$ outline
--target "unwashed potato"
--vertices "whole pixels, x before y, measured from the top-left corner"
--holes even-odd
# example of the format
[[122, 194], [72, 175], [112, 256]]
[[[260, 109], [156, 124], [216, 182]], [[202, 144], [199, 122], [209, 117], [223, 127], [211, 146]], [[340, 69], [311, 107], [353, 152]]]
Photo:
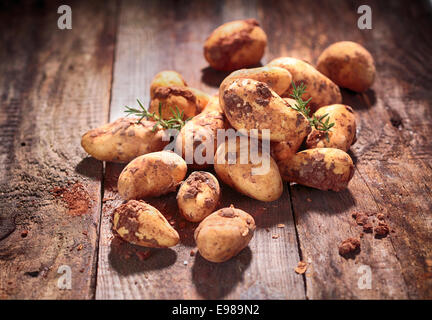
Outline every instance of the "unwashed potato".
[[316, 148], [314, 149], [309, 149], [299, 152], [294, 156], [287, 160], [278, 162], [279, 167], [282, 178], [286, 181], [293, 182], [322, 190], [328, 190], [339, 191], [344, 190], [347, 186], [354, 173], [354, 168], [352, 160], [348, 154], [341, 150], [333, 148]]
[[188, 86], [186, 82], [183, 78], [178, 72], [170, 70], [166, 70], [160, 72], [156, 74], [151, 83], [150, 90], [150, 95], [152, 100], [154, 97], [155, 92], [156, 88], [163, 87], [167, 87], [174, 86], [183, 87]]
[[[253, 151], [253, 139], [245, 137], [236, 137], [235, 140], [228, 140], [224, 143], [220, 144], [216, 152], [214, 163], [214, 168], [217, 175], [221, 180], [239, 192], [249, 197], [262, 201], [268, 202], [276, 200], [280, 197], [283, 191], [283, 186], [280, 174], [276, 163], [270, 155], [261, 150], [258, 143], [258, 148]], [[241, 139], [247, 139], [246, 144], [247, 148], [241, 148], [242, 144]], [[256, 159], [251, 155], [255, 152], [262, 159]]]
[[276, 93], [280, 95], [287, 91], [291, 85], [292, 79], [291, 73], [285, 69], [275, 66], [266, 66], [262, 67], [249, 69], [243, 69], [232, 72], [228, 77], [226, 77], [220, 86], [220, 90], [224, 90], [233, 80], [240, 79], [251, 79], [262, 82], [266, 84]]
[[218, 263], [226, 261], [235, 256], [247, 246], [252, 238], [256, 227], [253, 217], [244, 211], [233, 207], [221, 209], [211, 214], [201, 222], [195, 231], [194, 236], [198, 249], [202, 257], [209, 261]]
[[204, 46], [204, 54], [205, 58], [209, 63], [211, 67], [217, 70], [230, 71], [257, 64], [262, 59], [267, 42], [267, 37], [264, 31], [259, 27], [259, 23], [254, 19], [249, 19], [245, 20], [239, 20], [226, 23], [215, 29], [207, 39]]
[[258, 129], [259, 137], [261, 138], [261, 130], [266, 129], [270, 129], [270, 140], [275, 141], [283, 141], [296, 142], [303, 139], [310, 133], [310, 126], [308, 121], [304, 115], [289, 107], [285, 101], [265, 84], [256, 80], [248, 79], [238, 79], [231, 82], [225, 89], [220, 91], [220, 104], [230, 124], [237, 130], [244, 129], [249, 132], [252, 129]]
[[319, 109], [314, 115], [319, 118], [327, 114], [329, 118], [329, 123], [335, 123], [328, 133], [328, 140], [325, 133], [314, 128], [308, 136], [306, 140], [306, 145], [308, 149], [315, 148], [336, 148], [346, 152], [355, 141], [356, 137], [356, 123], [354, 114], [352, 109], [350, 106], [338, 104], [326, 106]]
[[[222, 113], [216, 110], [201, 113], [187, 122], [180, 132], [176, 139], [176, 150], [178, 153], [181, 149], [182, 156], [187, 162], [191, 168], [197, 169], [209, 167], [213, 162], [214, 156], [217, 146], [217, 133], [218, 129], [225, 129], [226, 125], [224, 117]], [[195, 152], [199, 155], [201, 159], [196, 159]]]
[[218, 181], [211, 173], [200, 171], [195, 171], [184, 181], [179, 189], [177, 196], [177, 201], [180, 212], [187, 221], [197, 222], [201, 221], [215, 210], [220, 200], [220, 189]]
[[126, 200], [133, 199], [137, 199], [147, 197], [156, 197], [170, 192], [174, 192], [186, 175], [187, 169], [186, 162], [177, 154], [170, 151], [162, 151], [160, 152], [155, 152], [140, 156], [131, 161], [123, 170], [120, 175], [118, 181], [118, 191], [121, 197]]
[[357, 43], [349, 41], [341, 41], [333, 44], [326, 48], [318, 58], [317, 67], [318, 70], [329, 78], [339, 86], [358, 92], [364, 92], [373, 84], [376, 71], [373, 58], [372, 56], [364, 47]]
[[154, 96], [150, 103], [149, 112], [159, 114], [159, 106], [161, 106], [161, 114], [163, 119], [167, 120], [173, 117], [172, 110], [176, 111], [176, 107], [180, 112], [184, 112], [183, 119], [186, 119], [194, 116], [201, 112], [201, 103], [194, 90], [187, 87], [171, 86], [169, 87], [157, 87], [154, 92]]
[[[314, 112], [320, 107], [327, 105], [340, 103], [342, 102], [342, 98], [339, 87], [328, 78], [317, 70], [311, 65], [301, 60], [289, 57], [281, 57], [271, 61], [267, 66], [277, 66], [285, 69], [289, 71], [296, 86], [298, 86], [303, 82], [306, 86], [306, 90], [301, 99], [306, 100], [312, 98], [309, 104], [311, 111]], [[292, 86], [281, 96], [284, 97], [289, 97], [292, 92]]]
[[163, 141], [164, 131], [159, 126], [153, 131], [155, 122], [151, 121], [142, 120], [138, 123], [138, 118], [121, 118], [113, 122], [87, 132], [82, 137], [81, 144], [85, 151], [98, 160], [114, 162], [127, 163], [133, 159], [141, 155], [162, 150], [170, 141]]
[[147, 247], [162, 248], [175, 246], [179, 241], [179, 235], [175, 229], [173, 229], [169, 223], [161, 213], [155, 208], [143, 201], [129, 200], [129, 201], [115, 209], [113, 220], [113, 229], [125, 240], [133, 244]]

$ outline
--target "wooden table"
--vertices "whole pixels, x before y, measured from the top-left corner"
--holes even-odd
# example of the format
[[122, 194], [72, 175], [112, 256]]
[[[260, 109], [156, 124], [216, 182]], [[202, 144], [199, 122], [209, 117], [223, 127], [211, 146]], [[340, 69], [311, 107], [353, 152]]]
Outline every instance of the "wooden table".
[[[81, 1], [71, 2], [73, 30], [58, 30], [57, 25], [59, 2], [8, 2], [0, 4], [1, 43], [0, 52], [0, 298], [111, 299], [215, 299], [419, 299], [432, 298], [432, 70], [432, 10], [428, 1], [327, 1]], [[194, 249], [192, 234], [194, 226], [179, 218], [173, 195], [150, 201], [174, 221], [181, 234], [181, 244], [171, 249], [147, 251], [118, 241], [111, 233], [110, 214], [121, 202], [116, 192], [116, 178], [123, 166], [100, 162], [86, 155], [80, 145], [81, 135], [86, 131], [122, 116], [124, 104], [136, 105], [136, 97], [148, 103], [150, 80], [159, 71], [171, 68], [180, 72], [190, 85], [213, 94], [224, 75], [209, 68], [203, 56], [203, 43], [213, 29], [228, 20], [256, 17], [269, 37], [263, 64], [278, 56], [292, 56], [315, 63], [319, 54], [327, 45], [340, 40], [352, 40], [363, 44], [376, 59], [377, 77], [372, 89], [362, 95], [343, 90], [344, 102], [355, 108], [358, 127], [358, 140], [351, 151], [356, 171], [347, 191], [325, 192], [287, 183], [282, 198], [274, 203], [261, 203], [242, 196], [224, 186], [224, 206], [232, 203], [254, 215], [258, 229], [248, 248], [227, 263], [213, 264], [189, 253]], [[365, 233], [361, 240], [361, 252], [353, 259], [345, 259], [338, 254], [338, 243], [349, 237], [359, 237], [361, 229], [350, 215], [358, 211], [374, 214], [383, 213], [393, 232], [381, 239]], [[359, 30], [357, 9], [360, 4], [370, 4], [373, 15], [373, 30]], [[58, 289], [60, 266], [70, 266], [72, 289]], [[302, 276], [293, 271], [300, 260], [308, 262], [308, 269]], [[371, 288], [364, 280], [370, 270]]]

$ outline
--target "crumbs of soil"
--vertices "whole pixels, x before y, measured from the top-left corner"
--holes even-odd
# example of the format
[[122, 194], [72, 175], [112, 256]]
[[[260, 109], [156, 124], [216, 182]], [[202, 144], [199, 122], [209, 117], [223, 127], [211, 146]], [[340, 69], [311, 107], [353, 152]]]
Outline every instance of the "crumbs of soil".
[[91, 206], [91, 200], [89, 195], [87, 191], [83, 185], [79, 183], [76, 183], [68, 187], [56, 187], [52, 189], [52, 193], [58, 198], [62, 199], [66, 204], [68, 209], [68, 213], [73, 216], [77, 216], [82, 215], [88, 213]]
[[307, 268], [307, 263], [302, 261], [299, 261], [297, 267], [295, 268], [295, 272], [298, 274], [304, 274], [306, 272]]
[[360, 242], [358, 239], [354, 238], [349, 238], [345, 240], [339, 245], [339, 254], [344, 257], [347, 258], [355, 258], [353, 257], [359, 253], [360, 253]]

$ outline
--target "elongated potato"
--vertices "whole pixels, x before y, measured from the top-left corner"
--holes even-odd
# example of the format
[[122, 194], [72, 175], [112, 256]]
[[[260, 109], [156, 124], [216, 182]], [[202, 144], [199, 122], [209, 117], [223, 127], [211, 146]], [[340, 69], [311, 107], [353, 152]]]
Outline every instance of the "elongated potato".
[[[283, 191], [283, 186], [280, 174], [276, 163], [270, 155], [261, 150], [260, 146], [257, 141], [246, 137], [240, 138], [238, 137], [234, 140], [228, 140], [224, 143], [220, 144], [216, 152], [214, 163], [214, 168], [218, 177], [224, 182], [241, 193], [249, 197], [262, 201], [268, 202], [276, 200], [280, 197]], [[240, 139], [246, 139], [244, 148]], [[257, 149], [252, 143], [256, 143]]]
[[129, 200], [129, 201], [115, 209], [113, 220], [113, 228], [123, 239], [133, 244], [147, 247], [162, 248], [175, 246], [179, 241], [179, 235], [175, 229], [173, 229], [169, 223], [161, 213], [155, 208], [143, 201]]
[[233, 207], [221, 209], [211, 214], [201, 222], [195, 231], [194, 236], [198, 249], [202, 257], [209, 261], [218, 263], [226, 261], [240, 253], [249, 243], [253, 236], [256, 227], [253, 217], [244, 211]]
[[287, 160], [278, 162], [281, 175], [285, 181], [294, 182], [307, 186], [323, 190], [328, 190], [339, 191], [344, 190], [347, 186], [354, 173], [354, 168], [352, 160], [348, 154], [341, 150], [333, 148], [316, 148], [302, 151]]
[[286, 102], [265, 84], [256, 80], [246, 79], [237, 79], [227, 86], [225, 90], [220, 91], [220, 104], [230, 124], [237, 130], [244, 129], [248, 131], [252, 129], [258, 129], [260, 139], [262, 129], [270, 129], [270, 140], [275, 141], [288, 141], [292, 142], [304, 139], [309, 133], [311, 129], [308, 120], [300, 113], [289, 107]]
[[207, 39], [204, 45], [204, 54], [205, 58], [209, 63], [211, 67], [217, 70], [231, 71], [257, 64], [262, 59], [267, 42], [267, 37], [264, 31], [259, 27], [259, 23], [254, 19], [232, 21], [224, 24], [215, 29]]
[[157, 127], [155, 131], [152, 130], [156, 122], [143, 120], [138, 123], [138, 118], [120, 118], [114, 122], [107, 124], [95, 129], [90, 130], [82, 136], [81, 144], [85, 151], [98, 160], [114, 162], [127, 163], [138, 156], [152, 152], [161, 151], [170, 141], [163, 141], [164, 132], [161, 127]]
[[315, 148], [336, 148], [346, 152], [355, 141], [356, 135], [356, 123], [352, 108], [350, 106], [338, 104], [326, 106], [319, 109], [314, 115], [318, 118], [328, 114], [329, 119], [329, 123], [333, 123], [335, 124], [328, 133], [328, 140], [325, 133], [314, 128], [308, 136], [306, 140], [306, 145], [308, 149]]
[[133, 199], [138, 199], [146, 197], [153, 197], [162, 195], [170, 192], [174, 192], [185, 176], [187, 171], [187, 166], [185, 161], [175, 153], [168, 151], [161, 151], [147, 154], [136, 158], [129, 163], [123, 170], [120, 175], [118, 181], [118, 190], [121, 197], [126, 200]]
[[187, 221], [197, 222], [201, 221], [215, 210], [220, 200], [220, 189], [218, 181], [211, 173], [200, 171], [195, 171], [184, 181], [179, 189], [177, 196], [177, 201], [180, 212]]
[[220, 86], [220, 90], [224, 90], [233, 80], [240, 79], [250, 79], [262, 82], [268, 85], [276, 94], [280, 95], [287, 91], [291, 85], [292, 79], [291, 73], [285, 69], [275, 66], [266, 66], [262, 67], [249, 69], [241, 69], [233, 72], [227, 77], [224, 80]]
[[[313, 113], [320, 107], [332, 104], [337, 104], [342, 102], [342, 98], [339, 87], [328, 78], [317, 70], [311, 65], [301, 60], [288, 57], [283, 57], [272, 60], [267, 66], [277, 66], [286, 69], [291, 73], [293, 81], [297, 86], [303, 83], [307, 86], [306, 91], [302, 96], [303, 100], [312, 99], [309, 105]], [[292, 92], [292, 86], [281, 96], [284, 97], [289, 97]]]
[[222, 113], [218, 111], [208, 111], [200, 114], [188, 121], [182, 129], [176, 139], [176, 150], [182, 150], [182, 156], [187, 162], [190, 168], [199, 169], [207, 168], [213, 164], [214, 155], [217, 147], [217, 130], [226, 128], [226, 125], [224, 117]]
[[183, 120], [194, 116], [201, 112], [201, 103], [197, 97], [196, 92], [187, 87], [169, 86], [171, 87], [157, 87], [154, 92], [154, 96], [150, 103], [149, 112], [154, 112], [159, 113], [159, 105], [161, 106], [161, 110], [162, 118], [166, 120], [172, 118], [173, 116], [172, 110], [176, 111], [176, 106], [179, 110], [179, 111], [184, 113]]
[[163, 87], [177, 86], [178, 87], [186, 87], [187, 85], [186, 81], [183, 78], [178, 72], [170, 70], [166, 70], [160, 72], [156, 74], [151, 83], [150, 90], [150, 95], [152, 100], [154, 97], [155, 92], [156, 88]]
[[373, 58], [369, 51], [359, 44], [351, 41], [341, 41], [333, 44], [326, 48], [318, 58], [317, 69], [322, 73], [328, 77], [338, 85], [345, 88], [358, 92], [364, 92], [373, 84], [376, 72]]

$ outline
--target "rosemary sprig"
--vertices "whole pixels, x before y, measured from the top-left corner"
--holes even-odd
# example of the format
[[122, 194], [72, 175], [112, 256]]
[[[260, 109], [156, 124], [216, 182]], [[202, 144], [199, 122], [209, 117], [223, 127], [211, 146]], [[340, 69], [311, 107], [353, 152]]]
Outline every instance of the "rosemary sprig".
[[129, 115], [133, 115], [141, 118], [136, 122], [139, 123], [145, 118], [149, 120], [153, 120], [156, 122], [152, 130], [154, 132], [159, 125], [164, 129], [173, 129], [180, 130], [190, 118], [183, 120], [184, 112], [180, 112], [179, 108], [176, 105], [175, 110], [170, 107], [170, 110], [173, 115], [170, 119], [166, 120], [162, 118], [162, 105], [163, 104], [159, 103], [158, 114], [154, 113], [156, 112], [151, 113], [143, 106], [141, 102], [137, 99], [140, 109], [132, 108], [128, 106], [125, 106], [126, 110], [124, 112]]
[[312, 97], [305, 101], [301, 98], [306, 91], [306, 87], [303, 82], [297, 87], [294, 82], [292, 82], [293, 90], [291, 97], [296, 101], [296, 105], [290, 107], [299, 112], [303, 114], [308, 120], [311, 126], [313, 126], [316, 130], [321, 131], [325, 133], [326, 139], [329, 143], [329, 137], [328, 133], [335, 124], [333, 123], [329, 123], [330, 119], [329, 115], [325, 114], [322, 116], [318, 117], [314, 115], [310, 118], [310, 108], [307, 106], [312, 99]]

